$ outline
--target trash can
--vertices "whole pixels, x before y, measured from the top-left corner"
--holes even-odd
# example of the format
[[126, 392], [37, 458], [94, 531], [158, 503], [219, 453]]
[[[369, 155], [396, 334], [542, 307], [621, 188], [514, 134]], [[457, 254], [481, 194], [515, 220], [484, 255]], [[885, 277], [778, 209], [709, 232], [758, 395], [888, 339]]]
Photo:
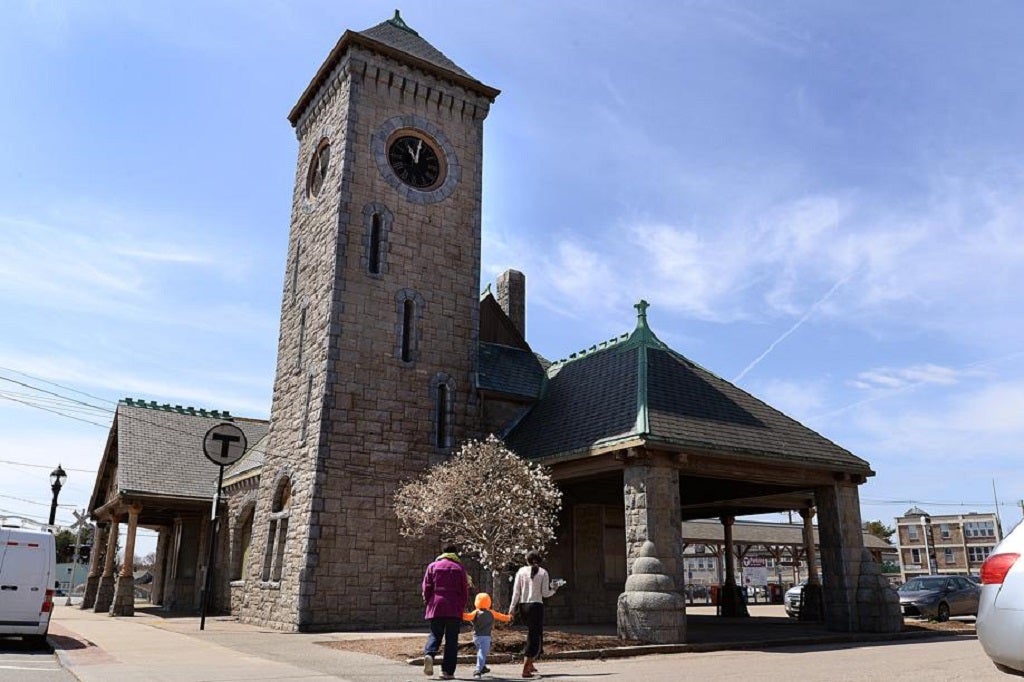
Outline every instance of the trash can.
[[719, 589], [720, 589], [718, 585], [710, 585], [711, 603], [717, 607], [719, 604]]
[[771, 604], [783, 604], [783, 592], [781, 584], [768, 584], [769, 600]]

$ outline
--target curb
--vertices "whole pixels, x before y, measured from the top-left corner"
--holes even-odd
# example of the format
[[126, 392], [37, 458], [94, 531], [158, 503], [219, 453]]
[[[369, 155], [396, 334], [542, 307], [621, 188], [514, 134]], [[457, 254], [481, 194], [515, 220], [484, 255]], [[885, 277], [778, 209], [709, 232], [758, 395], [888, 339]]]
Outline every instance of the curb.
[[[612, 658], [623, 658], [657, 654], [698, 653], [733, 650], [752, 650], [793, 646], [812, 646], [828, 644], [910, 640], [949, 637], [957, 638], [962, 637], [977, 638], [974, 631], [921, 630], [897, 633], [862, 633], [827, 635], [811, 637], [797, 637], [735, 642], [657, 644], [568, 651], [543, 655], [543, 660], [598, 660]], [[488, 663], [510, 663], [521, 660], [521, 655], [501, 653], [488, 655]], [[458, 664], [472, 664], [476, 662], [476, 655], [460, 655], [457, 659]], [[423, 656], [406, 660], [409, 665], [423, 666]]]

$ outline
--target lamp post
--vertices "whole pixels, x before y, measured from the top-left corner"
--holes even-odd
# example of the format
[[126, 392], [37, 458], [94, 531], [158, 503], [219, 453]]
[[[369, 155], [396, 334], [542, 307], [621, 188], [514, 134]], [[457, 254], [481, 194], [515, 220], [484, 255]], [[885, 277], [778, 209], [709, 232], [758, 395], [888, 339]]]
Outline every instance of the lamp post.
[[57, 507], [58, 496], [68, 476], [59, 464], [57, 468], [51, 472], [50, 476], [51, 488], [53, 495], [49, 517], [49, 525], [54, 526]]

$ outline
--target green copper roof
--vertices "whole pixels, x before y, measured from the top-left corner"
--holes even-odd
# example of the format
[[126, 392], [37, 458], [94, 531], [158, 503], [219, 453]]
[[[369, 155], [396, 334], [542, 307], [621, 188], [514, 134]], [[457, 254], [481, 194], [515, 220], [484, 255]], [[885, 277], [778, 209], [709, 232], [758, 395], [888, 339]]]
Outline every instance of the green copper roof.
[[656, 336], [647, 323], [647, 303], [641, 300], [635, 307], [638, 314], [634, 331], [574, 354], [549, 366], [542, 396], [506, 436], [506, 442], [523, 457], [536, 458], [585, 456], [595, 448], [636, 441], [679, 447], [691, 447], [765, 457], [771, 460], [799, 461], [857, 471], [870, 471], [865, 461], [671, 349]]

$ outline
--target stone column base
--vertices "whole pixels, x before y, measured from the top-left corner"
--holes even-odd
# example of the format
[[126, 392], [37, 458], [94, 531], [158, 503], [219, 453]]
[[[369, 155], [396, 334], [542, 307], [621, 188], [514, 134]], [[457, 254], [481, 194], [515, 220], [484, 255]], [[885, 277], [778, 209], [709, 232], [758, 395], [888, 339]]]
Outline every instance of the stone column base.
[[99, 581], [96, 597], [93, 610], [96, 612], [108, 612], [113, 599], [115, 588], [114, 576], [102, 576]]
[[803, 587], [802, 593], [801, 604], [798, 616], [798, 621], [819, 622], [824, 622], [824, 601], [822, 584], [808, 584]]
[[115, 616], [134, 616], [134, 578], [131, 576], [118, 576], [112, 604], [110, 608], [110, 615]]
[[743, 594], [742, 588], [737, 585], [723, 585], [719, 591], [720, 615], [723, 617], [749, 617], [749, 613], [747, 607]]
[[86, 585], [83, 600], [80, 606], [81, 609], [92, 609], [95, 605], [100, 577], [97, 575], [89, 575], [86, 581]]
[[638, 640], [647, 643], [660, 644], [685, 643], [686, 621], [684, 600], [680, 594], [660, 592], [627, 592], [619, 596], [617, 606], [617, 634], [622, 638]]

